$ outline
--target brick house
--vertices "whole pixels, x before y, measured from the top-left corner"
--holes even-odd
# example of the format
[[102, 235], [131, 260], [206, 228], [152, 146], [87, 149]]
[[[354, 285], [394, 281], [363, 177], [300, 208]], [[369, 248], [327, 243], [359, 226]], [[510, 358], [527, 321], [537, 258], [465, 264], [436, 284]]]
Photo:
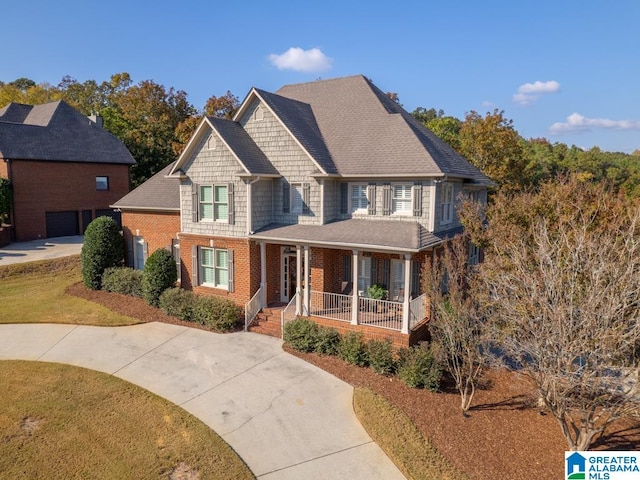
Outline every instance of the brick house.
[[41, 105], [28, 105], [11, 103], [0, 110], [0, 175], [12, 181], [14, 202], [11, 218], [15, 240], [20, 241], [51, 237], [82, 234], [92, 219], [101, 215], [115, 215], [109, 205], [129, 192], [129, 168], [135, 161], [123, 143], [101, 127], [100, 117], [87, 118], [62, 100]]
[[[200, 292], [229, 298], [244, 306], [247, 322], [262, 318], [277, 305], [282, 305], [285, 320], [299, 313], [342, 330], [359, 329], [367, 336], [389, 338], [398, 346], [419, 340], [428, 302], [420, 290], [420, 267], [431, 259], [435, 248], [462, 228], [455, 210], [460, 194], [485, 201], [489, 179], [400, 107], [362, 75], [286, 86], [273, 94], [253, 87], [232, 120], [205, 117], [167, 176], [178, 182], [180, 219], [179, 240], [183, 287]], [[142, 231], [143, 218], [133, 218], [123, 209], [124, 229]], [[383, 299], [371, 298], [371, 286], [380, 284], [386, 293]], [[476, 261], [477, 249], [470, 250], [470, 261]]]

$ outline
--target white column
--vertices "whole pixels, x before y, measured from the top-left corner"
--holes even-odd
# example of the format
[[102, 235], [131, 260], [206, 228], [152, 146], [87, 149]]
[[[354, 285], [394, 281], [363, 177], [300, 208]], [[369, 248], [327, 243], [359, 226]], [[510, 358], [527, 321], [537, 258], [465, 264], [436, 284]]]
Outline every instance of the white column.
[[352, 311], [351, 324], [356, 325], [358, 324], [358, 308], [359, 304], [358, 293], [358, 268], [359, 250], [353, 250], [352, 256], [353, 260], [352, 273]]
[[401, 332], [405, 334], [409, 334], [409, 310], [411, 290], [411, 254], [405, 254], [404, 275], [404, 291], [402, 323], [402, 327]]
[[260, 287], [262, 292], [261, 295], [261, 307], [263, 308], [267, 306], [267, 288], [266, 265], [266, 242], [260, 242], [260, 258], [261, 278]]
[[304, 315], [309, 315], [310, 307], [310, 282], [309, 247], [304, 245], [304, 300], [303, 307]]
[[296, 244], [296, 307], [296, 315], [302, 315], [302, 296], [301, 281], [302, 271], [301, 258], [301, 246]]

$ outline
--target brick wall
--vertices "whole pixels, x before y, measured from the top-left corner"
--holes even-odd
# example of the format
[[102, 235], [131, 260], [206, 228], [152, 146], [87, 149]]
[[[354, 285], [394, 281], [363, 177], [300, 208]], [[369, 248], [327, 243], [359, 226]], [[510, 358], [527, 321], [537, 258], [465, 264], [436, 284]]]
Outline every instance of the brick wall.
[[180, 228], [180, 212], [174, 212], [130, 211], [122, 210], [122, 216], [123, 234], [127, 248], [126, 257], [126, 264], [133, 265], [132, 249], [133, 236], [139, 236], [143, 237], [148, 246], [148, 254], [150, 255], [159, 248], [171, 249], [172, 239], [177, 239]]
[[[82, 230], [81, 210], [90, 210], [95, 217], [95, 210], [107, 209], [129, 191], [129, 169], [127, 165], [12, 160], [9, 166], [9, 174], [13, 183], [14, 193], [14, 214], [13, 223], [17, 241], [46, 238], [46, 212], [78, 211], [78, 223]], [[102, 191], [96, 190], [96, 176], [109, 176], [109, 190]], [[5, 176], [6, 172], [0, 171], [0, 175]]]

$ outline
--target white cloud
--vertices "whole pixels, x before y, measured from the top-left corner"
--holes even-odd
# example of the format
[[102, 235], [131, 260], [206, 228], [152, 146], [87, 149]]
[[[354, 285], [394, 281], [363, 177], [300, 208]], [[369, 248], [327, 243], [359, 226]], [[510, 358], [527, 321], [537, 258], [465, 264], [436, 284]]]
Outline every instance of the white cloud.
[[319, 48], [313, 48], [309, 50], [304, 50], [298, 47], [292, 47], [282, 54], [270, 54], [268, 58], [278, 69], [282, 70], [286, 69], [308, 73], [319, 72], [323, 72], [329, 70], [332, 66], [333, 60], [325, 55]]
[[543, 82], [541, 81], [536, 81], [532, 83], [526, 83], [519, 86], [516, 94], [513, 95], [513, 101], [521, 105], [526, 106], [531, 104], [542, 94], [558, 93], [560, 86], [559, 82], [553, 80]]
[[556, 122], [549, 127], [549, 133], [555, 135], [584, 132], [589, 131], [594, 128], [612, 129], [619, 130], [640, 130], [640, 121], [628, 120], [615, 120], [596, 118], [588, 118], [578, 113], [574, 113], [567, 117], [566, 122]]

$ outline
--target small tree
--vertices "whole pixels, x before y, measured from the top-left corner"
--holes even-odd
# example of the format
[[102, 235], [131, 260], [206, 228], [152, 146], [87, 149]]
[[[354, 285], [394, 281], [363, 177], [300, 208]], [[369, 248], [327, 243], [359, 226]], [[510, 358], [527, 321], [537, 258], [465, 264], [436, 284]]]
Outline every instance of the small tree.
[[158, 306], [160, 295], [166, 290], [173, 287], [177, 280], [177, 269], [175, 260], [168, 250], [161, 248], [152, 253], [147, 260], [143, 271], [142, 282], [143, 295], [145, 300], [152, 306]]
[[13, 190], [11, 182], [5, 178], [0, 178], [0, 224], [4, 223], [4, 221], [10, 217], [11, 211], [13, 203]]
[[84, 285], [90, 289], [97, 290], [101, 289], [102, 276], [105, 269], [122, 265], [124, 258], [124, 241], [117, 224], [111, 217], [103, 216], [95, 219], [89, 224], [86, 230], [84, 238], [84, 243], [81, 252], [81, 261], [83, 281]]
[[461, 409], [464, 416], [471, 406], [478, 382], [481, 377], [485, 363], [486, 328], [478, 304], [478, 299], [474, 297], [476, 278], [476, 266], [468, 265], [469, 238], [465, 235], [458, 235], [447, 244], [441, 256], [431, 265], [424, 270], [422, 281], [424, 289], [430, 297], [434, 318], [429, 325], [433, 343], [439, 359], [455, 380], [456, 386], [461, 398]]

